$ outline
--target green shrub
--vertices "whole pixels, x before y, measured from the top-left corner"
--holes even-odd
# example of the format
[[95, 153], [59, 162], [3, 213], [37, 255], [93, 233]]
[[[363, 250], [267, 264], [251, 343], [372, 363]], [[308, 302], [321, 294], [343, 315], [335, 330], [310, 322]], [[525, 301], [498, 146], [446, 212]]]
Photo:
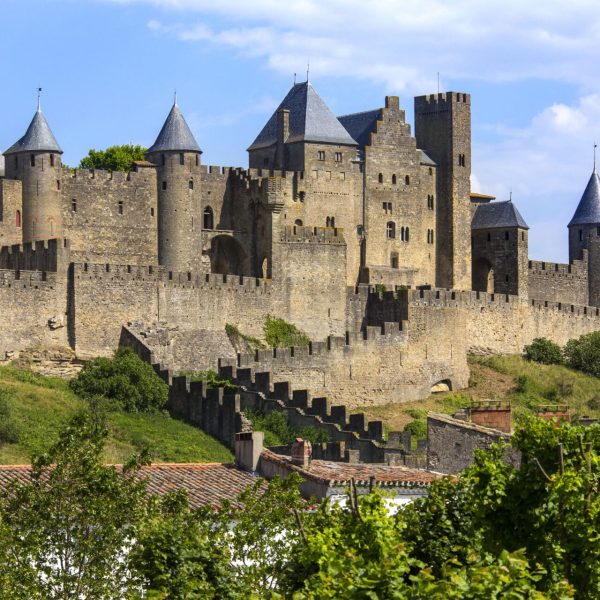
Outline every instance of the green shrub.
[[0, 444], [7, 443], [18, 443], [19, 439], [19, 433], [17, 425], [11, 417], [9, 404], [7, 398], [10, 392], [6, 389], [0, 389]]
[[327, 431], [323, 429], [312, 426], [302, 428], [299, 432], [299, 436], [295, 436], [309, 441], [313, 444], [321, 443], [325, 443], [330, 441], [330, 437]]
[[587, 401], [587, 406], [592, 410], [600, 410], [600, 395], [595, 395]]
[[564, 355], [566, 364], [570, 367], [591, 375], [596, 377], [600, 377], [600, 332], [594, 332], [589, 334], [583, 335], [577, 339], [569, 340], [564, 349]]
[[88, 400], [100, 397], [110, 400], [119, 408], [128, 412], [149, 412], [163, 409], [167, 403], [168, 395], [168, 386], [156, 374], [151, 366], [143, 361], [131, 350], [127, 348], [119, 348], [115, 353], [113, 358], [98, 358], [87, 362], [76, 378], [70, 381], [70, 386], [75, 393]]
[[525, 347], [525, 357], [529, 360], [543, 364], [562, 364], [563, 358], [561, 348], [555, 343], [545, 338], [535, 338], [530, 345]]
[[417, 419], [412, 421], [405, 425], [404, 431], [410, 431], [411, 435], [418, 439], [423, 439], [427, 437], [427, 424], [425, 420], [421, 419]]
[[382, 294], [386, 292], [387, 290], [385, 284], [375, 284], [375, 292], [378, 294]]
[[517, 376], [515, 382], [516, 382], [515, 391], [519, 393], [528, 394], [535, 393], [535, 382], [527, 375], [522, 374]]
[[265, 340], [270, 347], [278, 347], [307, 346], [310, 340], [304, 332], [299, 329], [293, 324], [289, 323], [282, 319], [273, 317], [267, 314], [265, 321], [264, 328]]
[[255, 337], [242, 333], [237, 326], [227, 323], [225, 326], [225, 330], [231, 342], [234, 343], [238, 339], [245, 341], [253, 350], [264, 349], [265, 345], [262, 341]]
[[228, 390], [234, 390], [239, 388], [229, 380], [220, 378], [217, 372], [213, 370], [191, 371], [193, 370], [184, 370], [179, 372], [179, 375], [184, 376], [188, 376], [192, 382], [201, 381], [206, 381], [209, 388], [217, 388], [222, 387]]
[[292, 443], [298, 436], [313, 443], [322, 443], [330, 441], [329, 435], [326, 430], [312, 426], [305, 427], [299, 430], [293, 427], [288, 421], [287, 416], [284, 412], [274, 411], [266, 414], [256, 410], [246, 409], [244, 412], [245, 416], [250, 420], [254, 431], [263, 431], [265, 435], [265, 446], [285, 445]]

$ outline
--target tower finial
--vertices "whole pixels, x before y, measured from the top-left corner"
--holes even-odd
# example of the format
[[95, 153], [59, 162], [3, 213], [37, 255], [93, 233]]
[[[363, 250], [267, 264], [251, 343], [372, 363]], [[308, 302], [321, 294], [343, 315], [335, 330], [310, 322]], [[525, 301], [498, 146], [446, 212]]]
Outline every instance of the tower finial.
[[175, 88], [174, 93], [174, 105], [177, 105], [177, 91]]
[[37, 111], [40, 112], [41, 112], [41, 96], [42, 88], [40, 87], [38, 87], [37, 92]]
[[310, 63], [308, 60], [307, 64], [306, 79], [307, 84], [309, 81]]
[[512, 202], [512, 187], [510, 188], [509, 197], [509, 201]]
[[296, 85], [296, 81], [297, 75], [298, 74], [294, 73], [294, 85]]
[[594, 143], [593, 158], [593, 172], [596, 173], [596, 151], [597, 145], [598, 144]]

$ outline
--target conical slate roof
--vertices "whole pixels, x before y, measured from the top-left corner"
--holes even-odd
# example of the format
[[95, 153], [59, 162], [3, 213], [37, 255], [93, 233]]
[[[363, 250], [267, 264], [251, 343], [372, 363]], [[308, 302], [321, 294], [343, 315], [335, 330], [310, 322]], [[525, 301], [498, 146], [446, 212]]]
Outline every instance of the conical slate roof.
[[3, 153], [7, 155], [22, 152], [44, 152], [63, 153], [57, 142], [39, 106], [24, 136], [21, 138], [7, 150]]
[[252, 150], [270, 146], [277, 142], [277, 112], [282, 109], [289, 109], [289, 135], [285, 142], [289, 143], [302, 141], [307, 142], [327, 143], [357, 146], [357, 143], [334, 115], [309, 82], [302, 82], [294, 85], [261, 131], [248, 150]]
[[478, 205], [472, 221], [472, 229], [509, 228], [514, 227], [530, 229], [514, 204], [510, 201], [492, 202]]
[[594, 170], [587, 185], [575, 212], [568, 226], [592, 224], [600, 224], [600, 179]]
[[196, 141], [178, 105], [174, 103], [160, 132], [154, 143], [148, 150], [149, 153], [166, 151], [195, 152], [202, 152]]

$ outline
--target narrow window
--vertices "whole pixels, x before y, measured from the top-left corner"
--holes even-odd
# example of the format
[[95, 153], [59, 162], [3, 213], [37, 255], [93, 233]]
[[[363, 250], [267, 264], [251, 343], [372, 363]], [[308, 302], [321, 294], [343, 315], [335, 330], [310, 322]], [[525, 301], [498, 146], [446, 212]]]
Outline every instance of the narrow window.
[[30, 163], [31, 167], [35, 167], [36, 161], [35, 156], [36, 155], [32, 154], [30, 156]]
[[395, 185], [397, 184], [397, 178], [395, 174], [393, 174], [392, 177], [392, 184]]
[[298, 197], [300, 202], [304, 202], [305, 200], [305, 193], [306, 192], [303, 191], [299, 192]]
[[318, 151], [318, 160], [323, 161], [325, 160], [325, 151]]
[[396, 269], [399, 267], [398, 254], [399, 253], [393, 252], [395, 253], [391, 253], [391, 267]]
[[509, 240], [509, 232], [507, 231], [505, 231], [504, 238], [505, 240]]
[[214, 216], [212, 208], [208, 206], [204, 209], [203, 216], [203, 225], [204, 229], [214, 229]]
[[[521, 240], [524, 241], [525, 239], [524, 232], [521, 232]], [[599, 230], [599, 234], [600, 236], [600, 232]]]
[[17, 210], [16, 213], [15, 223], [17, 228], [20, 228], [21, 226], [21, 214], [20, 210]]
[[600, 227], [597, 227], [597, 236], [600, 236]]
[[405, 184], [408, 185], [410, 184], [410, 177], [411, 176], [407, 175], [405, 177]]
[[154, 209], [152, 206], [150, 209], [150, 213], [151, 217], [154, 217]]
[[509, 275], [506, 275], [505, 277], [505, 281], [508, 282], [509, 282]]
[[71, 212], [77, 212], [77, 201], [76, 199], [72, 199], [71, 204]]
[[162, 181], [162, 190], [166, 190], [167, 188], [167, 181]]
[[195, 165], [198, 166], [199, 166], [199, 156], [197, 153], [195, 156]]
[[579, 231], [579, 241], [583, 241], [583, 231], [581, 228]]
[[184, 165], [185, 163], [185, 158], [184, 153], [179, 153], [179, 163], [180, 165]]
[[395, 223], [391, 221], [387, 223], [386, 230], [386, 234], [388, 239], [394, 239], [395, 237]]
[[434, 230], [431, 230], [431, 244], [435, 243], [434, 242]]
[[381, 173], [379, 173], [378, 177], [378, 181], [380, 184], [383, 183], [383, 174]]
[[405, 228], [403, 227], [401, 227], [401, 232], [400, 237], [401, 241], [405, 241]]
[[340, 152], [336, 152], [335, 155], [335, 161], [337, 162], [341, 162], [342, 160], [342, 153]]
[[405, 241], [408, 242], [409, 240], [409, 227], [406, 227], [405, 230]]
[[433, 170], [430, 166], [429, 168], [429, 175], [432, 176], [433, 174]]
[[491, 240], [491, 234], [489, 233], [487, 233], [487, 241], [490, 242]]
[[119, 201], [118, 204], [118, 212], [121, 216], [123, 213], [123, 201]]
[[189, 189], [192, 190], [194, 189], [194, 184], [193, 180], [189, 180], [188, 185]]
[[50, 158], [50, 166], [53, 167], [55, 166], [54, 156], [55, 155], [51, 153], [49, 156]]
[[62, 189], [61, 188], [61, 185], [60, 180], [58, 180], [56, 181], [57, 189], [58, 190]]
[[14, 165], [16, 169], [17, 167], [18, 169], [18, 156], [15, 155]]
[[166, 158], [164, 154], [162, 154], [161, 157], [161, 162], [162, 166], [165, 166], [166, 162]]

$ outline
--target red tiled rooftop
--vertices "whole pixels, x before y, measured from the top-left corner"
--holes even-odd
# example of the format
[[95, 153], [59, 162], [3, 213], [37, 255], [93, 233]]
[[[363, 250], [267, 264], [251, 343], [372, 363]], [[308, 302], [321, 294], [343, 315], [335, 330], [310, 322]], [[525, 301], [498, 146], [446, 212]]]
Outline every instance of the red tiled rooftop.
[[[161, 495], [183, 488], [187, 490], [192, 508], [207, 505], [218, 507], [223, 500], [235, 500], [240, 493], [257, 481], [257, 477], [230, 464], [212, 463], [162, 463], [141, 467], [140, 476], [146, 479], [149, 492]], [[11, 481], [17, 479], [25, 484], [29, 481], [31, 469], [30, 465], [0, 465], [0, 490], [5, 489]], [[120, 464], [115, 467], [120, 468]]]
[[332, 485], [339, 485], [350, 482], [353, 477], [357, 485], [368, 485], [372, 476], [374, 476], [377, 484], [386, 487], [416, 487], [427, 486], [436, 480], [441, 479], [445, 475], [420, 469], [413, 469], [406, 467], [372, 463], [368, 464], [353, 464], [320, 460], [312, 460], [309, 467], [305, 468], [292, 464], [289, 457], [277, 454], [265, 449], [261, 455], [261, 459], [277, 463], [284, 466], [289, 470], [297, 472], [306, 478]]

